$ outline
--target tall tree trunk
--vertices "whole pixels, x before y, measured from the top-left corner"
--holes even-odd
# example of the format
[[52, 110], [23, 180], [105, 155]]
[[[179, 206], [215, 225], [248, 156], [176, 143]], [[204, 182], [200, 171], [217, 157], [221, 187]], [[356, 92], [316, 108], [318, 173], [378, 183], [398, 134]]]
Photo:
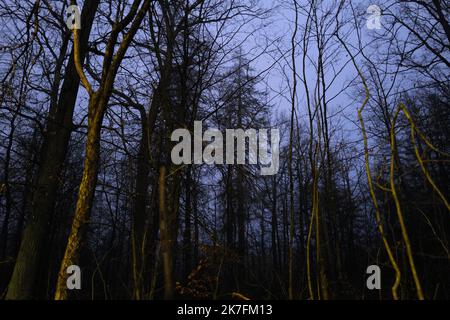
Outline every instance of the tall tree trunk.
[[185, 226], [183, 238], [184, 262], [184, 276], [187, 278], [192, 269], [192, 252], [191, 229], [191, 213], [192, 209], [191, 194], [191, 186], [192, 182], [191, 175], [191, 168], [189, 167], [186, 174], [186, 182], [185, 191], [186, 195], [185, 206]]
[[288, 169], [289, 183], [289, 193], [290, 197], [289, 201], [290, 205], [289, 238], [289, 256], [288, 275], [289, 279], [288, 288], [288, 296], [290, 300], [294, 299], [294, 276], [293, 272], [294, 264], [294, 248], [295, 230], [294, 207], [294, 187], [293, 164], [294, 129], [295, 109], [297, 94], [297, 82], [296, 61], [295, 57], [296, 53], [296, 38], [298, 30], [298, 21], [299, 17], [297, 0], [294, 0], [295, 13], [294, 30], [291, 40], [291, 51], [293, 83], [291, 95], [291, 119], [290, 124], [289, 147]]
[[2, 226], [0, 244], [1, 244], [0, 251], [0, 260], [4, 260], [7, 255], [8, 245], [7, 247], [9, 230], [9, 225], [12, 207], [12, 201], [11, 188], [9, 176], [10, 171], [11, 153], [14, 141], [14, 135], [16, 126], [15, 121], [18, 115], [19, 114], [15, 113], [12, 118], [10, 124], [11, 128], [8, 137], [8, 141], [5, 158], [4, 165], [4, 173], [3, 177], [5, 188], [5, 215]]
[[150, 146], [156, 120], [158, 109], [157, 99], [155, 98], [155, 92], [149, 112], [146, 115], [145, 111], [141, 111], [142, 133], [138, 158], [136, 177], [136, 192], [134, 202], [132, 228], [132, 253], [133, 293], [134, 299], [139, 300], [143, 298], [144, 284], [148, 281], [145, 278], [147, 267], [146, 261], [149, 253], [147, 244], [151, 241], [152, 238], [148, 228], [152, 223], [148, 220], [150, 217], [147, 209], [148, 191], [150, 183], [149, 179], [150, 165]]
[[[72, 129], [72, 118], [80, 82], [74, 63], [74, 56], [73, 51], [68, 62], [59, 100], [50, 111], [40, 157], [40, 163], [37, 180], [37, 185], [32, 199], [30, 216], [22, 236], [21, 244], [12, 276], [5, 299], [28, 299], [33, 297], [38, 267], [41, 263], [40, 259], [48, 230], [49, 221], [56, 201], [56, 195], [59, 184], [59, 178], [66, 155]], [[83, 29], [81, 29], [79, 50], [81, 62], [85, 58], [88, 45], [88, 41], [96, 11], [100, 0], [86, 1], [82, 11], [81, 18]]]
[[142, 279], [144, 270], [145, 258], [144, 249], [145, 251], [145, 227], [148, 210], [146, 210], [147, 202], [147, 195], [149, 184], [148, 176], [149, 174], [149, 167], [148, 132], [147, 119], [142, 119], [142, 134], [138, 156], [138, 160], [136, 176], [136, 184], [134, 204], [132, 220], [132, 233], [131, 237], [132, 245], [132, 257], [133, 289], [133, 295], [135, 300], [141, 300], [143, 289], [142, 287], [143, 283]]
[[198, 207], [198, 203], [197, 186], [196, 182], [194, 182], [193, 189], [193, 205], [194, 233], [194, 240], [193, 257], [193, 261], [194, 265], [197, 265], [199, 258], [199, 226]]
[[277, 271], [279, 270], [280, 261], [279, 254], [278, 246], [279, 242], [278, 235], [278, 229], [277, 206], [277, 188], [276, 179], [274, 175], [272, 183], [272, 197], [271, 220], [271, 236], [272, 258], [273, 268]]
[[[245, 194], [243, 182], [243, 171], [244, 169], [242, 165], [237, 168], [237, 175], [236, 180], [237, 184], [236, 188], [237, 194], [237, 208], [238, 242], [238, 254], [240, 259], [243, 264], [245, 263], [246, 245], [246, 209], [244, 196]], [[245, 270], [241, 268], [240, 276], [244, 276]]]
[[163, 264], [164, 284], [164, 299], [171, 300], [175, 297], [175, 285], [173, 271], [173, 242], [171, 238], [170, 211], [167, 205], [166, 186], [166, 180], [167, 170], [165, 166], [160, 166], [159, 171], [158, 187], [159, 193], [159, 227], [161, 239], [161, 255]]
[[[59, 273], [55, 297], [56, 300], [65, 300], [68, 296], [68, 290], [66, 286], [66, 271], [69, 266], [74, 265], [78, 265], [81, 245], [90, 217], [98, 176], [98, 172], [100, 153], [100, 136], [103, 117], [103, 112], [97, 112], [88, 120], [88, 130], [83, 173], [78, 195], [75, 213], [66, 249]], [[94, 111], [98, 95], [95, 94], [91, 99], [89, 109]]]
[[32, 198], [32, 189], [35, 177], [34, 178], [35, 165], [37, 162], [37, 156], [35, 152], [35, 146], [38, 145], [38, 136], [40, 133], [37, 127], [35, 127], [33, 132], [33, 136], [32, 141], [29, 148], [26, 163], [27, 163], [25, 173], [26, 180], [25, 181], [25, 186], [22, 194], [23, 204], [22, 202], [21, 214], [19, 215], [15, 234], [14, 249], [14, 257], [16, 257], [19, 251], [23, 230], [25, 219], [29, 211]]
[[225, 225], [226, 233], [226, 244], [229, 249], [234, 249], [234, 216], [233, 199], [232, 174], [233, 169], [231, 165], [228, 165], [227, 168], [226, 194], [226, 221]]

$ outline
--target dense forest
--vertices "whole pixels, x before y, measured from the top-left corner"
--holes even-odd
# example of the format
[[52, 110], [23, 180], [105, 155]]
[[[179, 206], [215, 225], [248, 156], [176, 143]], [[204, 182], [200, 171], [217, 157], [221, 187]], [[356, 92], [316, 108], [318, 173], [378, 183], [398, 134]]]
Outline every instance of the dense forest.
[[[450, 299], [450, 2], [443, 0], [417, 1], [395, 0], [259, 0], [3, 0], [0, 9], [0, 299], [110, 300], [235, 299], [329, 300]], [[276, 168], [275, 174], [260, 174], [267, 163], [251, 161], [252, 156], [238, 153], [251, 144], [251, 137], [234, 153], [234, 138], [225, 142], [218, 137], [232, 129], [259, 131], [259, 140], [267, 140], [273, 149], [263, 150]], [[172, 138], [177, 128], [194, 133], [198, 123], [215, 134], [192, 140], [194, 158], [183, 149], [184, 163], [173, 162], [173, 152], [180, 140]], [[381, 269], [381, 287], [371, 291], [366, 285], [369, 265]], [[79, 266], [81, 285], [74, 289], [67, 285], [73, 266]], [[223, 144], [232, 162], [223, 160], [208, 142]], [[210, 150], [210, 162], [198, 158], [198, 147]]]

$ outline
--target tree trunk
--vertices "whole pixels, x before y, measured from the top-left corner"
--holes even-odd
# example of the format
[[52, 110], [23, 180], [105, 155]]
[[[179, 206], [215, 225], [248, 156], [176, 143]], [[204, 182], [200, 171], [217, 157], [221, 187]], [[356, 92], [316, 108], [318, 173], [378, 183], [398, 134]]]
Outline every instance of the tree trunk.
[[[73, 51], [68, 62], [59, 100], [50, 111], [40, 157], [40, 165], [37, 180], [37, 186], [32, 200], [30, 216], [23, 234], [21, 244], [12, 276], [5, 299], [29, 299], [33, 297], [38, 267], [41, 263], [40, 254], [43, 250], [50, 219], [56, 200], [56, 195], [59, 184], [59, 177], [66, 155], [72, 127], [72, 118], [80, 82], [74, 63], [74, 56]], [[92, 0], [85, 3], [81, 16], [82, 26], [80, 40], [80, 60], [83, 61], [86, 55], [89, 36], [93, 22], [100, 0]]]
[[184, 263], [184, 274], [185, 278], [187, 278], [192, 269], [192, 253], [191, 230], [191, 204], [192, 206], [191, 199], [191, 186], [192, 182], [191, 175], [190, 166], [187, 170], [186, 187], [186, 191], [185, 189], [186, 194], [185, 207], [186, 207], [185, 212], [185, 226], [183, 238]]
[[[74, 265], [78, 265], [81, 245], [89, 221], [95, 192], [95, 188], [97, 183], [100, 151], [100, 140], [101, 128], [103, 117], [103, 112], [96, 112], [90, 118], [88, 122], [88, 129], [85, 158], [82, 179], [79, 190], [75, 213], [65, 253], [58, 276], [57, 285], [55, 296], [55, 300], [65, 300], [68, 296], [68, 291], [66, 285], [66, 271], [69, 266]], [[90, 100], [89, 110], [96, 110], [97, 95], [95, 94]]]
[[144, 285], [147, 281], [145, 277], [147, 267], [145, 262], [148, 257], [148, 249], [146, 245], [149, 241], [151, 237], [148, 233], [148, 228], [149, 210], [147, 210], [147, 195], [150, 183], [149, 179], [150, 165], [150, 148], [151, 138], [154, 130], [158, 109], [155, 97], [154, 97], [148, 114], [142, 113], [142, 134], [138, 158], [138, 163], [136, 177], [136, 192], [134, 202], [132, 228], [132, 251], [133, 293], [134, 299], [139, 300], [143, 298]]
[[277, 190], [276, 179], [274, 175], [272, 185], [272, 199], [271, 222], [271, 239], [272, 255], [272, 259], [273, 267], [276, 271], [279, 270], [280, 259], [279, 256], [279, 250], [277, 250], [279, 242], [278, 235], [278, 229], [277, 206]]
[[163, 265], [164, 287], [164, 300], [173, 300], [175, 293], [174, 268], [174, 244], [176, 240], [176, 233], [174, 230], [175, 220], [173, 216], [173, 209], [168, 206], [168, 197], [166, 194], [167, 184], [166, 186], [167, 171], [165, 166], [161, 166], [159, 172], [159, 202], [160, 224], [161, 252]]

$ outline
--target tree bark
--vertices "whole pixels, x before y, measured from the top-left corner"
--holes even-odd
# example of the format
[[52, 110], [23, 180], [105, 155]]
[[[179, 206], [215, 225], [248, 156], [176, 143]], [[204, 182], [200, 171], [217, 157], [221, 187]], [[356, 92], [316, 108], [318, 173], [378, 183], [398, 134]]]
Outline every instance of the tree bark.
[[136, 192], [134, 202], [132, 228], [132, 246], [133, 290], [134, 299], [139, 300], [143, 299], [145, 276], [147, 266], [145, 262], [148, 257], [149, 252], [146, 245], [151, 237], [148, 233], [148, 228], [149, 210], [147, 210], [148, 191], [150, 183], [149, 179], [150, 167], [150, 146], [155, 125], [158, 109], [157, 98], [153, 97], [149, 113], [142, 112], [142, 134], [139, 151], [136, 178]]
[[173, 227], [173, 222], [170, 213], [170, 209], [167, 205], [166, 184], [166, 177], [167, 171], [165, 166], [161, 166], [159, 172], [159, 202], [160, 224], [161, 252], [163, 265], [164, 287], [164, 300], [173, 300], [175, 292], [174, 272], [173, 247], [174, 241], [171, 230]]
[[[75, 213], [68, 242], [63, 260], [60, 268], [55, 296], [55, 300], [65, 300], [68, 296], [68, 291], [66, 285], [66, 271], [69, 266], [74, 265], [78, 265], [80, 250], [82, 242], [90, 217], [98, 176], [98, 172], [100, 153], [100, 136], [103, 117], [103, 112], [95, 114], [88, 122], [88, 131], [83, 173], [82, 180], [80, 185]], [[90, 104], [90, 110], [92, 110], [92, 104], [96, 105], [97, 95], [93, 95]]]

